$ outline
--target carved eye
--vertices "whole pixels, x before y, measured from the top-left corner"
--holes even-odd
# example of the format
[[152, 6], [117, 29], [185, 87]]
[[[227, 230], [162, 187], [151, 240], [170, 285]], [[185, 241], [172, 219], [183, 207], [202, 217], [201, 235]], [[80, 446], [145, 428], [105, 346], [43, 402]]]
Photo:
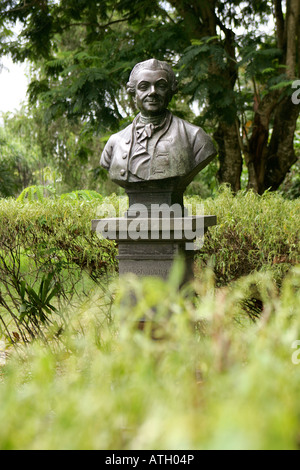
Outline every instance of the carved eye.
[[163, 89], [163, 90], [167, 89], [168, 86], [166, 82], [165, 81], [161, 81], [156, 84], [157, 88]]
[[139, 84], [138, 87], [139, 90], [144, 91], [148, 89], [149, 85], [147, 82], [143, 82]]

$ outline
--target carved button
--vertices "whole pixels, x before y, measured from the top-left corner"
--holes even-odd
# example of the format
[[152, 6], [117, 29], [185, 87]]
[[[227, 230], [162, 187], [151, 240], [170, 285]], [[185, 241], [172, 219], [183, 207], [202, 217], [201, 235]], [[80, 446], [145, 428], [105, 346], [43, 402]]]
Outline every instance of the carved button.
[[122, 157], [124, 160], [127, 159], [128, 156], [127, 153], [124, 153], [122, 156]]
[[126, 172], [126, 170], [122, 169], [120, 172], [121, 177], [122, 176], [125, 176]]

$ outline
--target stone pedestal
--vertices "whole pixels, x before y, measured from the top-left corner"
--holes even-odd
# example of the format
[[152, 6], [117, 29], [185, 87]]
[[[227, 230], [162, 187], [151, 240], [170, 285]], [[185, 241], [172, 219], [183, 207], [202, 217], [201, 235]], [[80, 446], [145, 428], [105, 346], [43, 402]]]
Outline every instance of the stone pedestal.
[[189, 216], [183, 202], [183, 195], [192, 175], [187, 179], [177, 178], [132, 183], [126, 182], [122, 184], [129, 198], [129, 207], [123, 218], [117, 218], [92, 220], [92, 229], [107, 239], [117, 241], [119, 252], [118, 257], [120, 275], [131, 273], [141, 276], [156, 276], [167, 279], [175, 259], [180, 256], [185, 260], [185, 271], [184, 282], [193, 279], [194, 256], [197, 252], [196, 239], [203, 243], [206, 230], [217, 223], [216, 216], [211, 215], [195, 216]]
[[216, 224], [216, 216], [203, 216], [161, 217], [144, 217], [145, 213], [141, 213], [139, 217], [129, 217], [93, 220], [92, 229], [109, 240], [115, 240], [118, 245], [119, 274], [133, 273], [139, 276], [156, 276], [167, 279], [175, 259], [179, 256], [183, 257], [185, 264], [185, 273], [183, 283], [193, 278], [194, 257], [197, 252], [195, 245], [196, 238], [201, 243], [208, 228]]

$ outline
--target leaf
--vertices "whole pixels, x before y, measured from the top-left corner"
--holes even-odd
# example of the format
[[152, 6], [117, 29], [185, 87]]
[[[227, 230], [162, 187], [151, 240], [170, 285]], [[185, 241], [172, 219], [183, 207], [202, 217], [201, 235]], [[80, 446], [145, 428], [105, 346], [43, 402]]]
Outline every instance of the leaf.
[[46, 299], [54, 276], [54, 273], [50, 273], [41, 281], [40, 290], [40, 298], [43, 303], [47, 303]]
[[276, 71], [277, 70], [271, 67], [265, 69], [260, 73], [265, 74], [267, 74], [272, 73]]
[[26, 290], [26, 285], [25, 281], [21, 281], [20, 286], [20, 292], [21, 298], [24, 302]]
[[48, 296], [45, 302], [46, 305], [53, 309], [53, 308], [55, 308], [50, 305], [50, 301], [54, 298], [53, 297], [57, 296], [58, 293], [61, 292], [62, 287], [61, 286], [59, 283], [57, 283]]
[[294, 81], [292, 80], [288, 81], [283, 81], [279, 83], [277, 83], [277, 84], [270, 87], [270, 90], [274, 90], [290, 87], [292, 85]]
[[27, 285], [26, 287], [26, 291], [31, 302], [32, 302], [36, 305], [40, 307], [42, 304], [40, 297], [38, 295], [33, 288]]

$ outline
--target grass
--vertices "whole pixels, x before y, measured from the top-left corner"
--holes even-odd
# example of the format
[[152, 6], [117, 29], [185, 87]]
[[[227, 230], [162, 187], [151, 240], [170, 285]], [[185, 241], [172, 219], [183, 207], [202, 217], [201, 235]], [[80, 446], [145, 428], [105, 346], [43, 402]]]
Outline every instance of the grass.
[[[256, 274], [242, 279], [235, 285], [220, 289], [216, 288], [213, 273], [208, 269], [193, 287], [198, 296], [192, 296], [188, 290], [179, 293], [176, 272], [168, 283], [151, 279], [139, 280], [127, 277], [115, 285], [111, 284], [105, 298], [96, 290], [70, 316], [70, 323], [59, 339], [46, 346], [37, 341], [25, 348], [19, 347], [17, 352], [12, 352], [3, 368], [0, 388], [1, 410], [0, 449], [293, 449], [299, 448], [300, 406], [299, 402], [300, 366], [292, 363], [293, 343], [300, 337], [299, 294], [300, 270], [296, 267], [286, 278], [279, 293], [271, 278]], [[256, 282], [266, 299], [263, 313], [256, 322], [250, 320], [240, 303], [252, 282]], [[136, 321], [146, 313], [150, 321], [143, 332], [138, 330]], [[155, 323], [150, 322], [154, 307], [157, 313]], [[132, 306], [132, 292], [139, 302]]]

